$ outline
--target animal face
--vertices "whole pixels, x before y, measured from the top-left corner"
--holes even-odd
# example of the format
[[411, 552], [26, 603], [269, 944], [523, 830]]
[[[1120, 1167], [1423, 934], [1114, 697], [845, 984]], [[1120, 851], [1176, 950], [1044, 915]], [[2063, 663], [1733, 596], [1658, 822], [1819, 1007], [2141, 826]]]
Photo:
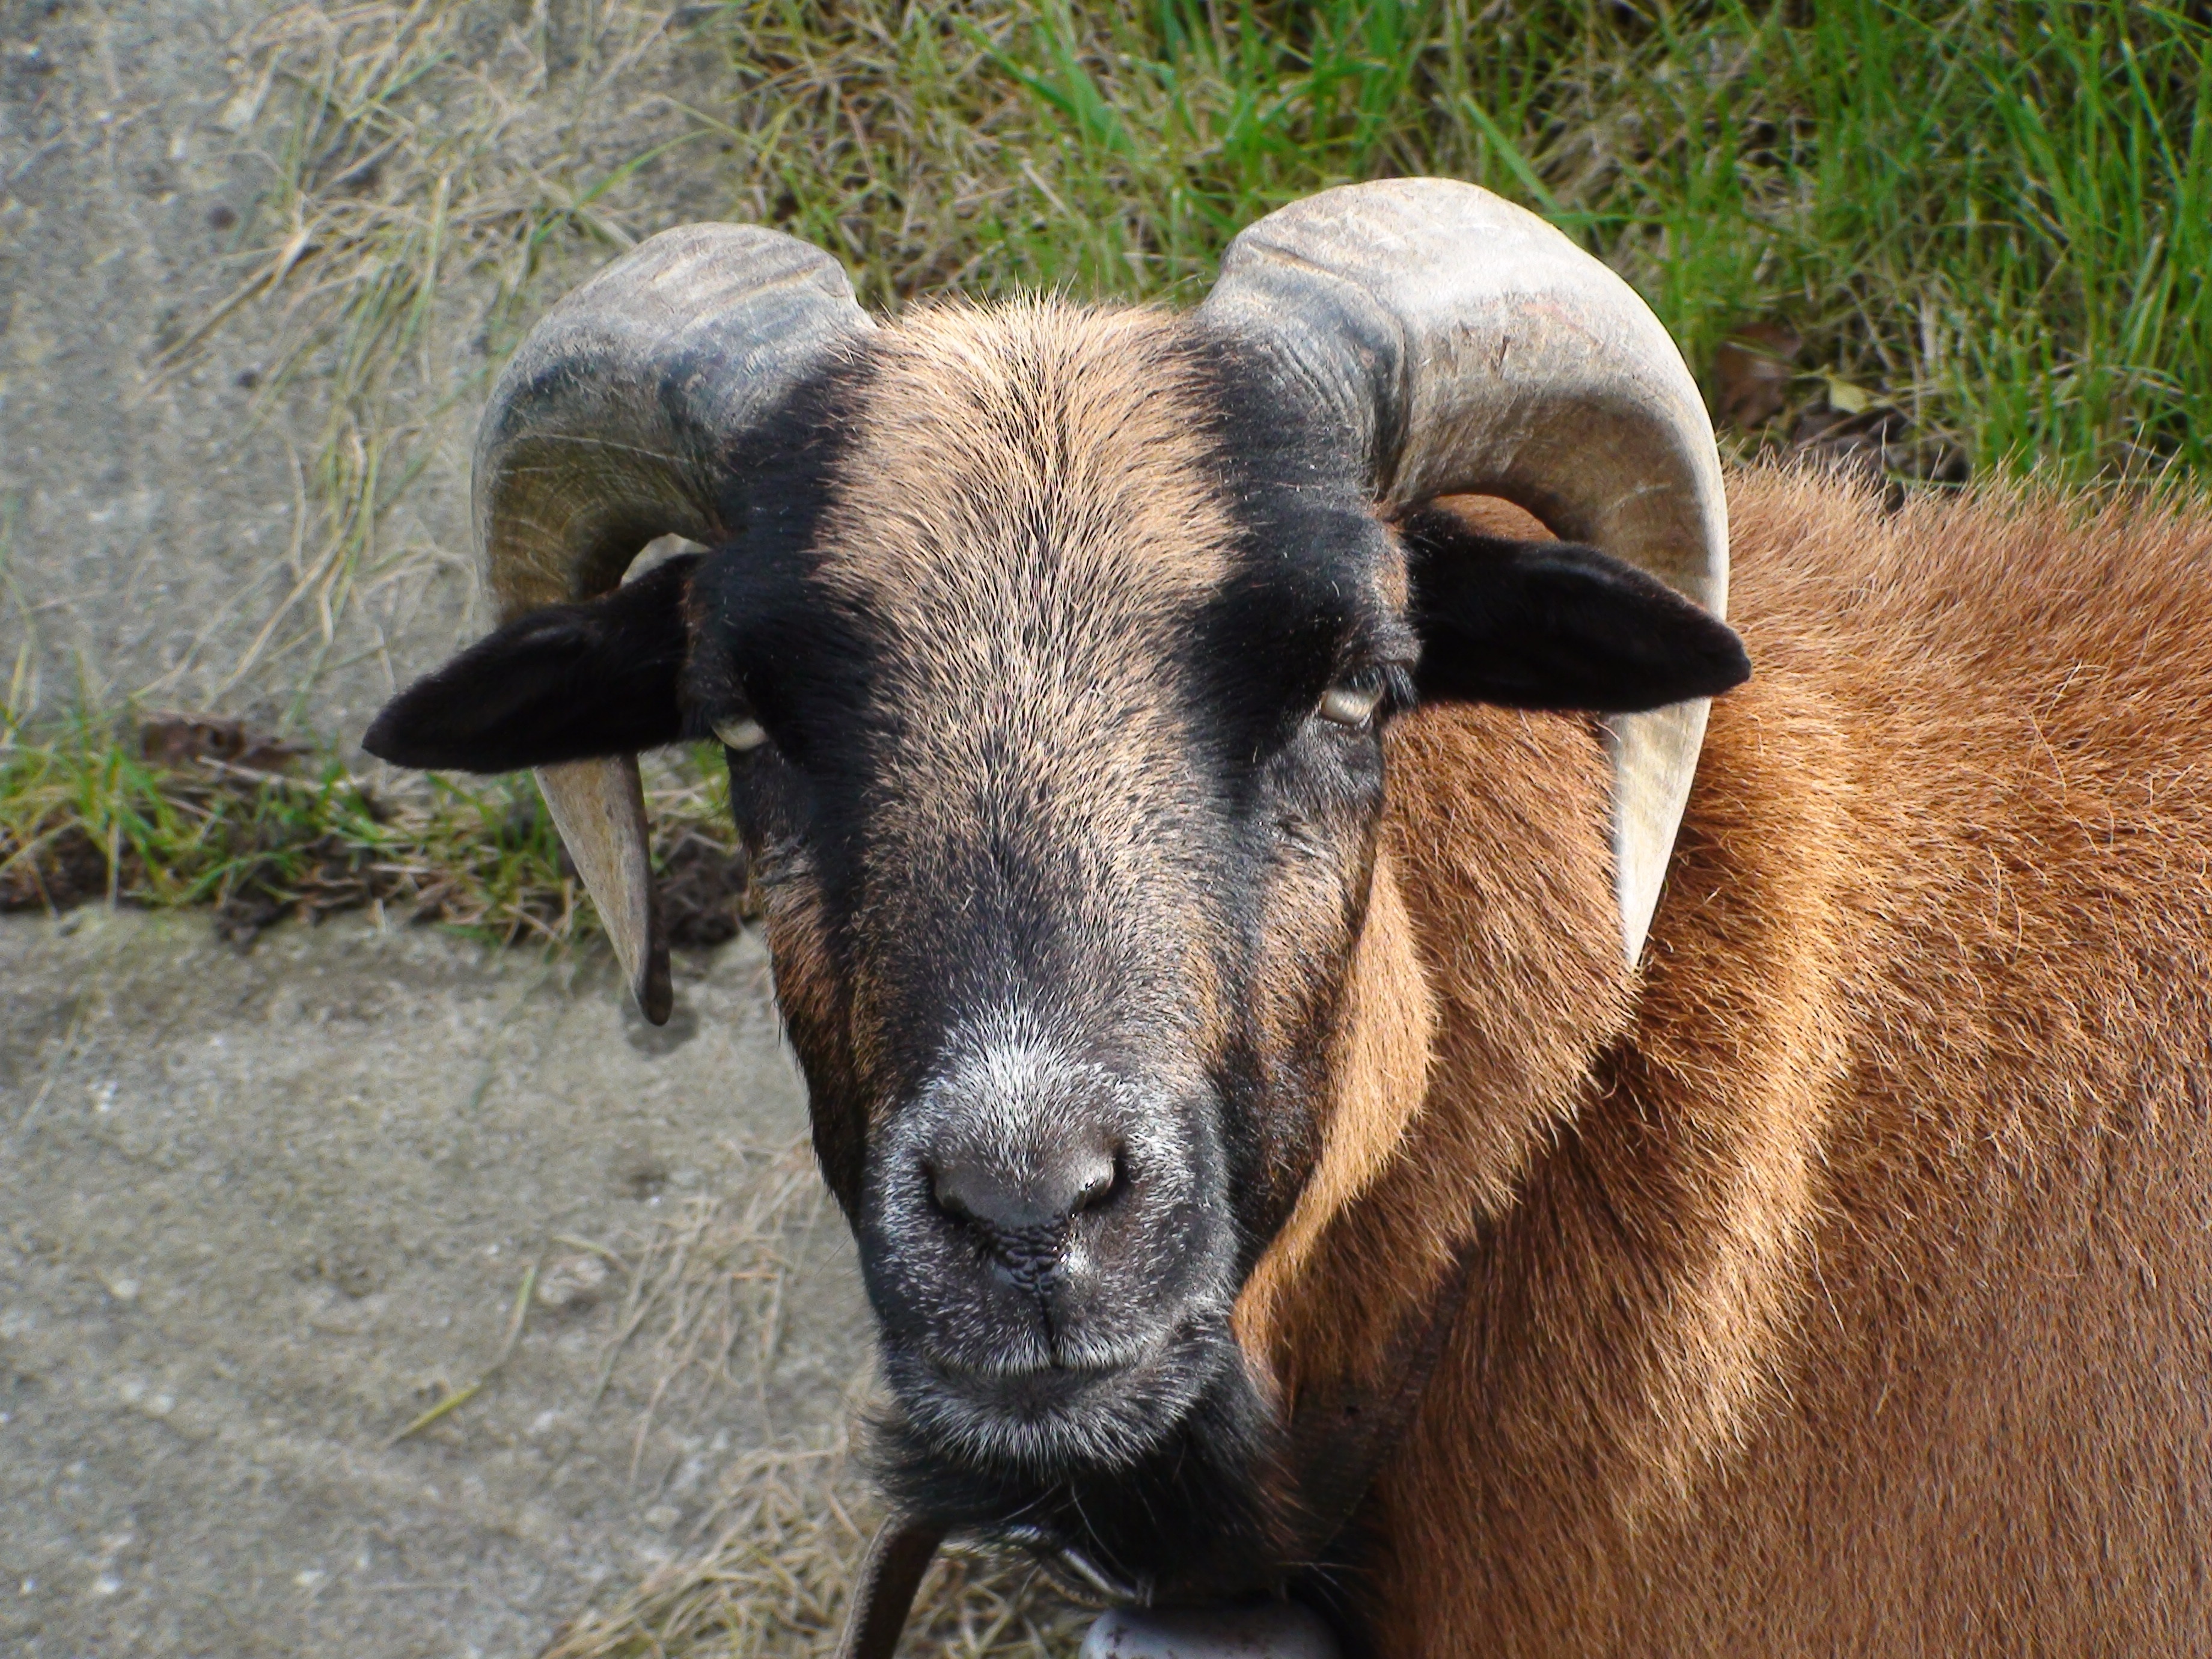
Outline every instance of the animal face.
[[1415, 669], [1402, 547], [1370, 514], [1329, 502], [1264, 522], [1237, 509], [1246, 475], [1223, 366], [1188, 329], [1146, 313], [1091, 316], [1043, 307], [932, 315], [885, 341], [830, 399], [839, 437], [819, 475], [820, 507], [785, 551], [712, 560], [694, 581], [693, 702], [718, 722], [756, 720], [765, 740], [732, 755], [732, 794], [763, 890], [781, 1001], [810, 1081], [822, 1163], [855, 1223], [891, 1382], [917, 1433], [950, 1457], [1030, 1473], [1125, 1463], [1150, 1449], [1237, 1361], [1226, 1318], [1243, 1275], [1294, 1200], [1313, 1153], [1334, 1006], [1361, 915], [1382, 783], [1380, 729]]
[[1233, 343], [1186, 319], [1036, 305], [927, 313], [848, 354], [798, 397], [757, 469], [742, 533], [596, 600], [529, 613], [396, 701], [369, 736], [372, 750], [410, 764], [535, 765], [719, 732], [728, 748], [733, 805], [763, 892], [779, 1001], [810, 1085], [817, 1151], [855, 1231], [909, 1465], [997, 1495], [1112, 1476], [1175, 1455], [1182, 1437], [1265, 1415], [1230, 1329], [1231, 1306], [1311, 1172], [1341, 1050], [1340, 1005], [1367, 906], [1389, 720], [1422, 696], [1601, 709], [1647, 708], [1733, 684], [1743, 668], [1733, 635], [1656, 580], [1588, 548], [1488, 541], [1437, 513], [1386, 525], [1325, 435], [1279, 404]]

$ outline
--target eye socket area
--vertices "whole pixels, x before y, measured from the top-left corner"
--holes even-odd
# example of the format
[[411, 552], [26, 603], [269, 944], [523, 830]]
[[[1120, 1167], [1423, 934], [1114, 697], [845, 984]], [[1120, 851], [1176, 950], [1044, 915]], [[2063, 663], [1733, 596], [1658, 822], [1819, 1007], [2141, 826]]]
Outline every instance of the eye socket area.
[[1363, 730], [1371, 726], [1391, 691], [1389, 670], [1380, 664], [1369, 664], [1340, 674], [1323, 693], [1315, 710], [1316, 718], [1347, 730]]

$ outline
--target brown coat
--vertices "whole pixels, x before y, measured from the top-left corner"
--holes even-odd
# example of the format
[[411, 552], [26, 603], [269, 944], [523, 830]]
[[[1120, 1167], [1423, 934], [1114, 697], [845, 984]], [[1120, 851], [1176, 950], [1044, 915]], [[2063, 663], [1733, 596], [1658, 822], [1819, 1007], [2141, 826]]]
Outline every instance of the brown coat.
[[1376, 1547], [1365, 1584], [1385, 1654], [2212, 1653], [2212, 517], [2006, 493], [1914, 503], [1894, 515], [1832, 482], [1756, 470], [1732, 478], [1735, 623], [1758, 665], [1753, 682], [1719, 702], [1639, 981], [1623, 976], [1599, 826], [1605, 779], [1587, 721], [1490, 709], [1424, 709], [1393, 732], [1389, 814], [1316, 1177], [1238, 1308], [1247, 1351], [1270, 1355], [1287, 1391], [1375, 1362], [1395, 1319], [1430, 1295], [1475, 1194], [1485, 1233], [1469, 1298], [1421, 1413], [1369, 1505]]

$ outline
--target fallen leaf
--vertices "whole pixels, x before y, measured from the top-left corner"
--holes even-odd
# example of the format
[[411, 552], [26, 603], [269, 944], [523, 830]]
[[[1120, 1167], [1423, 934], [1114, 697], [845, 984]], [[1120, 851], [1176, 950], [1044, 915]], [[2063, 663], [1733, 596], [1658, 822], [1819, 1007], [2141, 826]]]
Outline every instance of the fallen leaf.
[[179, 769], [196, 761], [212, 760], [256, 772], [280, 772], [305, 750], [254, 731], [236, 719], [182, 714], [159, 714], [149, 716], [139, 727], [140, 752], [149, 763], [170, 769]]
[[1839, 377], [1826, 376], [1827, 401], [1832, 407], [1847, 416], [1856, 416], [1864, 413], [1875, 401], [1874, 395], [1866, 389]]

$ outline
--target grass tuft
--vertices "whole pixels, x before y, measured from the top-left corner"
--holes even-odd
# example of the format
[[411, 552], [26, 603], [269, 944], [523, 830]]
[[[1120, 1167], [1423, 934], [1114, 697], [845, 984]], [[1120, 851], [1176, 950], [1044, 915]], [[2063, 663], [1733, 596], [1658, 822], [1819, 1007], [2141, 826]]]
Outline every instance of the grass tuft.
[[[223, 935], [242, 942], [287, 916], [313, 922], [335, 912], [370, 908], [411, 921], [441, 923], [489, 942], [568, 947], [599, 937], [599, 928], [534, 783], [526, 775], [465, 783], [435, 775], [378, 791], [339, 763], [258, 738], [234, 722], [167, 717], [117, 726], [81, 720], [34, 740], [15, 731], [0, 741], [0, 910], [62, 912], [91, 901], [155, 908], [211, 906]], [[675, 944], [711, 946], [734, 936], [748, 900], [727, 810], [726, 781], [716, 763], [683, 751], [656, 766], [648, 794], [654, 815], [654, 853]]]

